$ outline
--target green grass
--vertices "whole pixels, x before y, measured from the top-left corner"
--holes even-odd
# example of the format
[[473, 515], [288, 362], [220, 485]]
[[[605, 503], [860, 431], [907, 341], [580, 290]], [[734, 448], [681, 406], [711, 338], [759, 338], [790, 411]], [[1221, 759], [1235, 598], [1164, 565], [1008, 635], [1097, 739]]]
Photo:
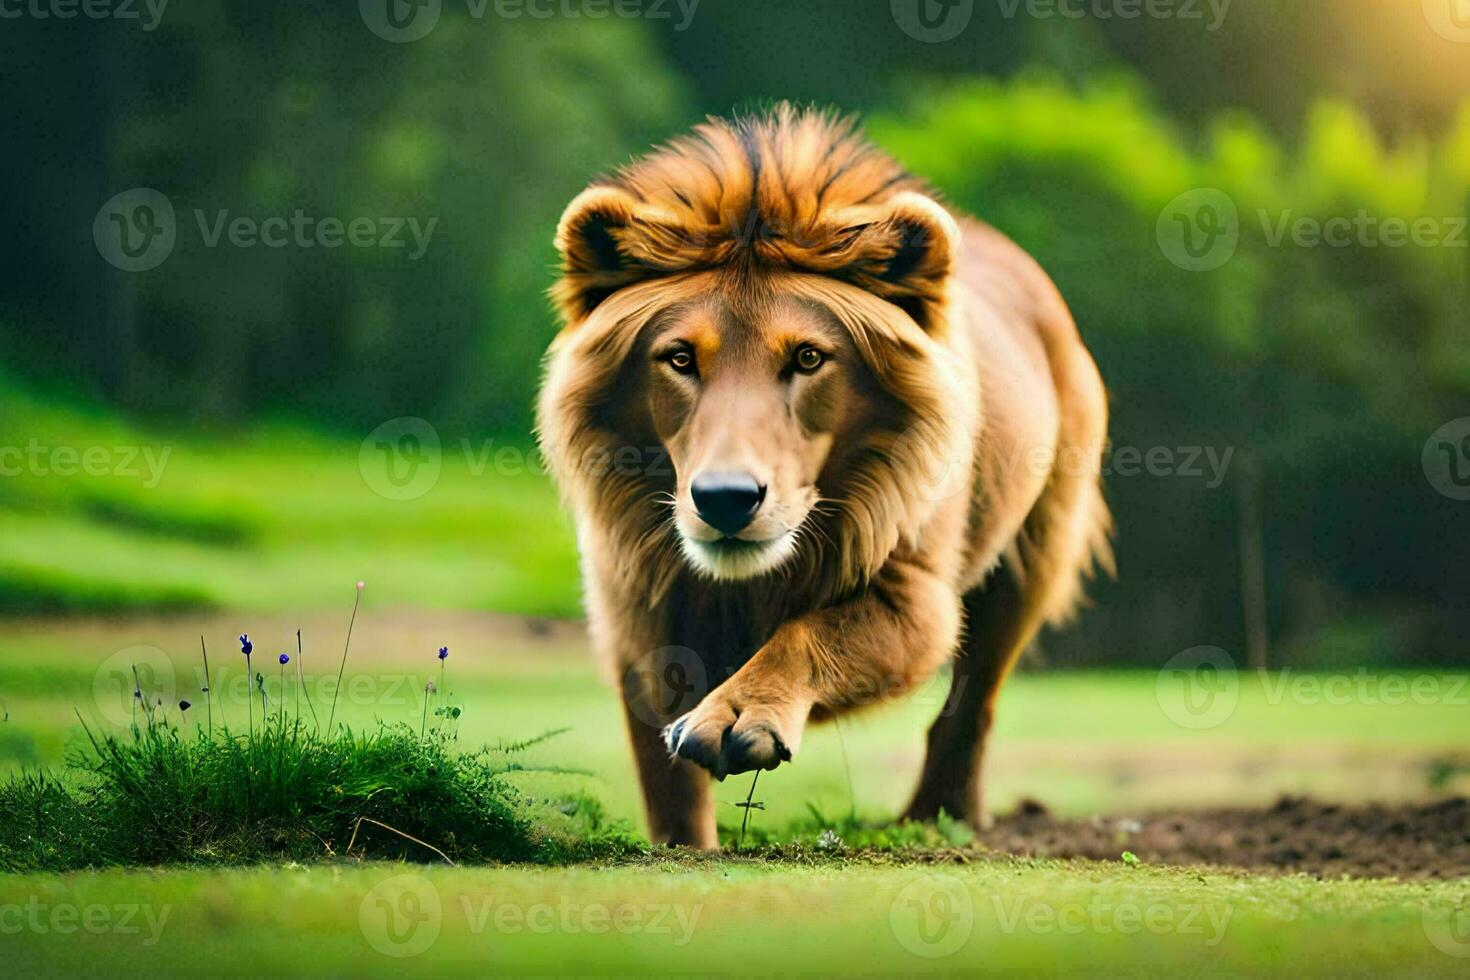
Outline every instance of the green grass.
[[[281, 862], [224, 871], [179, 867], [0, 876], [0, 921], [8, 967], [20, 973], [78, 971], [103, 961], [117, 974], [383, 972], [573, 974], [1059, 971], [1110, 975], [1166, 972], [1260, 974], [1415, 972], [1432, 975], [1464, 969], [1454, 944], [1466, 883], [1406, 884], [1130, 866], [1108, 863], [1031, 861], [947, 849], [942, 836], [928, 836], [928, 851], [854, 852], [813, 847], [811, 807], [839, 824], [851, 809], [875, 824], [893, 816], [915, 778], [923, 731], [944, 688], [937, 685], [880, 711], [812, 731], [798, 761], [760, 777], [751, 840], [807, 841], [774, 859], [669, 855], [551, 868]], [[990, 775], [994, 803], [1003, 810], [1029, 795], [1068, 815], [1137, 813], [1159, 805], [1269, 802], [1279, 792], [1308, 790], [1333, 799], [1421, 798], [1469, 788], [1463, 774], [1439, 790], [1429, 783], [1433, 760], [1464, 755], [1470, 720], [1462, 705], [1361, 698], [1342, 704], [1278, 695], [1278, 680], [1242, 683], [1234, 710], [1213, 729], [1180, 728], [1170, 686], [1151, 674], [1021, 674], [1003, 694]], [[513, 619], [378, 609], [370, 586], [356, 626], [349, 670], [368, 684], [345, 688], [340, 716], [359, 728], [375, 719], [418, 722], [425, 683], [439, 680], [438, 644], [450, 645], [448, 685], [461, 706], [460, 744], [468, 749], [568, 725], [572, 731], [525, 751], [526, 764], [586, 768], [591, 776], [506, 773], [510, 785], [531, 802], [586, 792], [604, 801], [607, 819], [639, 820], [637, 794], [614, 693], [598, 676], [575, 629], [540, 635]], [[244, 668], [232, 635], [249, 628], [261, 654], [294, 647], [294, 628], [304, 627], [308, 679], [334, 674], [347, 615], [250, 614], [113, 621], [0, 621], [0, 686], [11, 720], [0, 724], [0, 769], [58, 762], [68, 745], [86, 744], [72, 709], [109, 731], [125, 729], [127, 699], [114, 674], [142, 642], [150, 675], [187, 694], [201, 631], [208, 636], [230, 726], [245, 726]], [[727, 840], [735, 834], [749, 781], [739, 776], [715, 787]], [[98, 931], [66, 932], [71, 916], [93, 915]]]
[[[110, 974], [376, 974], [395, 970], [462, 975], [759, 974], [926, 974], [1036, 972], [1096, 975], [1452, 975], [1464, 969], [1453, 930], [1464, 885], [1268, 878], [1223, 873], [999, 858], [935, 866], [829, 860], [806, 863], [651, 859], [636, 866], [525, 870], [382, 864], [323, 867], [280, 866], [238, 871], [128, 871], [0, 878], [0, 906], [18, 926], [5, 941], [6, 966], [17, 975], [90, 972], [104, 962]], [[84, 913], [94, 917], [91, 933], [75, 924]]]
[[[330, 439], [290, 427], [266, 426], [228, 438], [202, 433], [182, 435], [131, 425], [81, 405], [43, 398], [0, 376], [0, 404], [6, 429], [0, 445], [24, 454], [7, 453], [0, 482], [0, 613], [88, 613], [192, 608], [314, 609], [340, 601], [340, 583], [366, 577], [401, 605], [492, 610], [565, 617], [577, 614], [576, 559], [570, 526], [546, 477], [538, 475], [521, 446], [509, 445], [507, 460], [495, 462], [503, 440], [488, 443], [480, 433], [442, 431], [438, 481], [410, 500], [384, 496], [384, 459], [372, 447], [359, 459], [367, 436]], [[94, 452], [93, 473], [81, 461]]]
[[[577, 612], [575, 551], [568, 524], [543, 477], [479, 467], [477, 435], [443, 432], [442, 472], [431, 490], [406, 501], [379, 494], [354, 438], [332, 440], [280, 426], [233, 437], [163, 435], [2, 384], [6, 445], [170, 451], [160, 475], [23, 473], [0, 482], [0, 777], [52, 769], [92, 747], [77, 712], [103, 745], [106, 824], [87, 813], [85, 828], [124, 861], [265, 862], [242, 867], [154, 866], [60, 873], [0, 874], [0, 946], [10, 973], [221, 974], [647, 974], [1068, 972], [1086, 974], [1464, 974], [1468, 883], [1409, 884], [1140, 866], [1108, 863], [1022, 860], [950, 846], [962, 833], [886, 829], [914, 783], [926, 728], [944, 698], [943, 678], [892, 705], [809, 732], [800, 759], [760, 778], [747, 853], [709, 857], [656, 851], [555, 867], [364, 863], [326, 850], [366, 808], [460, 858], [485, 859], [495, 850], [454, 847], [510, 810], [535, 832], [642, 823], [617, 697], [588, 656], [581, 632], [523, 618]], [[1163, 807], [1266, 804], [1287, 791], [1346, 801], [1419, 799], [1470, 791], [1470, 717], [1463, 677], [1423, 674], [1432, 696], [1400, 695], [1379, 676], [1243, 675], [1238, 687], [1191, 711], [1175, 676], [1146, 673], [1021, 674], [1004, 691], [987, 767], [992, 806], [1003, 811], [1030, 796], [1065, 816], [1128, 815]], [[166, 703], [199, 698], [198, 637], [206, 636], [216, 672], [216, 723], [245, 731], [251, 690], [233, 637], [248, 630], [268, 663], [304, 632], [306, 677], [319, 696], [331, 690], [356, 579], [368, 580], [338, 717], [361, 733], [396, 724], [388, 744], [314, 745], [298, 773], [217, 742], [128, 754], [126, 734], [134, 664]], [[416, 732], [444, 643], [463, 753], [427, 772]], [[750, 779], [738, 776], [714, 787], [724, 838], [735, 840]], [[476, 749], [566, 727], [557, 738], [478, 769]], [[244, 771], [273, 787], [269, 813], [239, 799]], [[364, 842], [368, 856], [418, 855], [385, 832]], [[88, 798], [77, 777], [42, 805], [74, 806]], [[463, 769], [484, 794], [462, 793], [443, 774]], [[31, 830], [34, 845], [58, 847], [63, 833]], [[843, 843], [815, 844], [822, 824], [835, 825]], [[10, 833], [35, 813], [0, 814]], [[525, 824], [495, 840], [526, 843]], [[1221, 702], [1230, 709], [1197, 726]]]
[[496, 861], [564, 861], [625, 853], [638, 847], [628, 831], [604, 826], [597, 802], [576, 793], [538, 802], [523, 795], [506, 776], [526, 769], [519, 757], [539, 740], [462, 752], [456, 743], [452, 722], [425, 712], [419, 730], [402, 722], [359, 733], [339, 726], [329, 735], [286, 711], [272, 711], [244, 733], [207, 728], [170, 718], [174, 709], [145, 703], [137, 723], [123, 736], [85, 729], [88, 741], [63, 773], [29, 771], [0, 784], [0, 871], [67, 870], [114, 865], [187, 864], [245, 864], [265, 860], [311, 860], [334, 854], [480, 863]]
[[[1284, 791], [1347, 800], [1414, 798], [1434, 791], [1430, 781], [1445, 761], [1466, 761], [1470, 722], [1460, 677], [1422, 674], [1445, 695], [1438, 703], [1372, 696], [1341, 703], [1287, 693], [1322, 679], [1306, 674], [1241, 681], [1233, 711], [1214, 728], [1193, 730], [1176, 725], [1178, 688], [1150, 673], [1022, 673], [1011, 679], [1002, 695], [989, 766], [993, 805], [1006, 810], [1022, 797], [1037, 797], [1062, 814], [1117, 813], [1180, 805], [1267, 804]], [[539, 732], [568, 727], [554, 742], [531, 750], [530, 762], [589, 770], [588, 778], [518, 776], [532, 790], [564, 788], [567, 779], [604, 801], [610, 817], [638, 820], [640, 807], [616, 696], [600, 676], [578, 630], [568, 627], [543, 637], [507, 617], [382, 609], [370, 584], [354, 632], [352, 658], [338, 716], [359, 728], [384, 720], [417, 724], [426, 682], [438, 679], [437, 646], [450, 645], [449, 682], [465, 713], [458, 723], [464, 746], [513, 742]], [[349, 617], [344, 610], [327, 614], [231, 614], [135, 621], [0, 621], [0, 693], [11, 719], [0, 724], [0, 772], [58, 763], [82, 739], [74, 710], [98, 727], [121, 731], [130, 710], [129, 664], [142, 663], [169, 700], [198, 696], [199, 635], [205, 633], [231, 727], [246, 727], [245, 672], [234, 635], [248, 630], [264, 656], [295, 649], [295, 628], [303, 628], [306, 672], [318, 699], [329, 695]], [[763, 776], [760, 786], [767, 810], [755, 819], [776, 826], [805, 818], [812, 804], [828, 815], [857, 814], [872, 821], [891, 817], [901, 806], [919, 767], [925, 729], [947, 690], [940, 677], [892, 705], [809, 731], [799, 762]], [[742, 777], [718, 785], [721, 813], [732, 823], [747, 786]], [[1470, 793], [1470, 779], [1462, 771], [1441, 788]], [[1364, 691], [1393, 693], [1374, 675], [1365, 675]]]

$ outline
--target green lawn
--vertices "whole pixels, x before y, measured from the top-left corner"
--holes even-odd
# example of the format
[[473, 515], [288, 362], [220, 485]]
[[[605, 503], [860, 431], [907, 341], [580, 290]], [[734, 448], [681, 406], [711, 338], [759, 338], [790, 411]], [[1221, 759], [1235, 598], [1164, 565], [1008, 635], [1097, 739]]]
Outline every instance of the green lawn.
[[[580, 628], [531, 618], [576, 613], [575, 553], [568, 525], [543, 478], [482, 459], [483, 445], [441, 432], [440, 474], [408, 495], [383, 477], [377, 447], [272, 428], [236, 439], [167, 438], [5, 388], [2, 445], [43, 447], [45, 466], [67, 465], [58, 448], [107, 450], [111, 472], [62, 476], [29, 463], [0, 482], [0, 774], [59, 763], [79, 738], [78, 720], [118, 728], [129, 718], [132, 666], [165, 704], [199, 697], [199, 636], [207, 638], [220, 708], [237, 728], [245, 724], [245, 675], [235, 635], [251, 632], [261, 664], [305, 638], [305, 667], [320, 706], [338, 665], [356, 579], [368, 581], [338, 713], [353, 723], [421, 718], [425, 682], [439, 679], [438, 646], [449, 645], [448, 682], [464, 709], [459, 738], [469, 746], [570, 729], [531, 751], [531, 760], [586, 770], [587, 775], [515, 775], [529, 794], [582, 788], [603, 799], [611, 816], [639, 824], [638, 796], [614, 695], [589, 658]], [[10, 972], [369, 974], [399, 969], [433, 973], [933, 973], [1058, 970], [1083, 973], [1463, 973], [1470, 950], [1470, 883], [1416, 884], [1018, 859], [969, 851], [842, 856], [827, 851], [779, 861], [661, 854], [620, 867], [456, 868], [342, 862], [220, 870], [177, 868], [0, 877], [0, 947]], [[1469, 790], [1470, 696], [1462, 676], [1295, 675], [1213, 677], [1199, 690], [1174, 673], [1019, 673], [1002, 698], [987, 780], [997, 810], [1034, 797], [1064, 816], [1127, 816], [1167, 807], [1268, 803], [1287, 791], [1343, 801], [1424, 799]], [[923, 732], [946, 693], [943, 678], [891, 705], [811, 732], [796, 763], [760, 777], [755, 827], [776, 839], [812, 814], [886, 822], [902, 807], [919, 765]], [[722, 824], [736, 826], [751, 780], [742, 775], [717, 786]]]
[[102, 612], [199, 607], [282, 610], [321, 608], [337, 602], [353, 581], [364, 577], [395, 603], [427, 608], [484, 609], [566, 617], [577, 613], [576, 560], [571, 528], [536, 458], [520, 446], [466, 432], [437, 432], [438, 451], [422, 440], [393, 464], [402, 486], [389, 479], [383, 443], [396, 448], [404, 427], [330, 440], [292, 427], [265, 427], [231, 438], [170, 434], [126, 424], [90, 409], [34, 395], [0, 378], [0, 612]]
[[128, 871], [0, 879], [0, 922], [8, 971], [21, 975], [106, 971], [110, 974], [376, 974], [395, 970], [466, 975], [741, 974], [942, 974], [1046, 970], [1105, 976], [1151, 974], [1462, 974], [1470, 945], [1453, 930], [1463, 886], [1343, 882], [1002, 859], [953, 865], [756, 864], [738, 861], [653, 863], [621, 869], [457, 869], [394, 865], [264, 868], [241, 871]]
[[[1318, 693], [1324, 678], [1314, 675], [1241, 676], [1229, 713], [1210, 729], [1180, 726], [1182, 691], [1169, 677], [1145, 673], [1022, 673], [1012, 679], [1002, 697], [990, 770], [993, 803], [1004, 810], [1021, 797], [1036, 797], [1063, 814], [1117, 813], [1189, 804], [1270, 803], [1278, 794], [1306, 792], [1338, 800], [1415, 799], [1431, 792], [1430, 779], [1437, 764], [1466, 762], [1470, 722], [1462, 676], [1422, 675], [1421, 694], [1440, 692], [1439, 701], [1392, 696], [1398, 689], [1378, 675], [1350, 676], [1349, 701]], [[544, 636], [540, 625], [498, 615], [379, 609], [374, 587], [369, 585], [357, 623], [339, 714], [358, 723], [381, 717], [418, 722], [425, 682], [438, 679], [437, 647], [450, 646], [449, 681], [465, 707], [460, 736], [468, 745], [519, 739], [551, 729], [571, 729], [535, 751], [542, 760], [591, 770], [586, 783], [617, 816], [637, 817], [638, 802], [616, 697], [600, 677], [577, 627], [560, 625]], [[310, 689], [326, 698], [341, 654], [349, 607], [329, 614], [203, 614], [139, 620], [0, 620], [0, 690], [11, 719], [0, 727], [0, 771], [26, 764], [56, 764], [78, 731], [75, 710], [91, 721], [121, 723], [129, 718], [132, 664], [168, 704], [186, 696], [199, 703], [199, 637], [209, 640], [216, 690], [236, 727], [245, 725], [244, 670], [235, 635], [247, 630], [268, 662], [281, 650], [295, 652], [295, 628], [302, 627]], [[760, 788], [772, 825], [807, 815], [812, 805], [829, 816], [845, 815], [854, 802], [860, 815], [881, 820], [897, 811], [921, 760], [922, 735], [947, 692], [943, 677], [890, 705], [811, 731], [799, 763], [763, 776]], [[748, 785], [742, 776], [718, 786], [731, 818]], [[1464, 777], [1444, 789], [1470, 791]]]
[[[1295, 973], [1454, 972], [1463, 968], [1466, 883], [1408, 884], [1008, 858], [970, 853], [963, 859], [896, 855], [850, 860], [815, 853], [799, 861], [656, 857], [630, 866], [533, 869], [340, 864], [217, 870], [165, 869], [0, 877], [0, 923], [10, 968], [22, 974], [76, 971], [104, 961], [115, 973], [368, 973], [406, 966], [434, 973], [861, 972], [933, 973], [1048, 969], [1100, 974], [1152, 972]], [[1470, 745], [1470, 715], [1463, 707], [1360, 696], [1348, 704], [1308, 703], [1322, 677], [1246, 679], [1217, 727], [1196, 730], [1177, 725], [1181, 703], [1154, 674], [1022, 674], [1014, 678], [1004, 697], [991, 781], [999, 808], [1030, 795], [1069, 815], [1137, 813], [1160, 804], [1268, 801], [1278, 792], [1303, 790], [1340, 799], [1431, 798], [1430, 766]], [[505, 617], [377, 609], [369, 599], [358, 621], [343, 708], [351, 719], [419, 717], [422, 685], [437, 674], [436, 646], [450, 644], [450, 683], [466, 708], [460, 738], [473, 745], [569, 725], [571, 731], [534, 751], [537, 759], [591, 770], [591, 777], [522, 775], [524, 786], [581, 784], [606, 800], [612, 814], [637, 820], [636, 794], [613, 694], [599, 679], [575, 628], [547, 634]], [[154, 689], [187, 694], [200, 631], [213, 640], [212, 662], [227, 673], [215, 682], [237, 724], [243, 715], [234, 632], [249, 628], [263, 653], [291, 643], [301, 622], [311, 674], [333, 672], [346, 611], [325, 616], [239, 614], [145, 620], [0, 622], [0, 691], [5, 691], [4, 764], [55, 763], [76, 729], [73, 707], [102, 724], [120, 710], [114, 675], [130, 659], [143, 661]], [[850, 806], [844, 743], [858, 812], [871, 821], [891, 817], [913, 779], [922, 733], [943, 688], [937, 686], [866, 716], [815, 731], [797, 762], [761, 777], [756, 824], [774, 833], [816, 809], [838, 817]], [[733, 827], [749, 782], [741, 776], [718, 786], [724, 821]], [[1380, 678], [1355, 689], [1384, 691]]]

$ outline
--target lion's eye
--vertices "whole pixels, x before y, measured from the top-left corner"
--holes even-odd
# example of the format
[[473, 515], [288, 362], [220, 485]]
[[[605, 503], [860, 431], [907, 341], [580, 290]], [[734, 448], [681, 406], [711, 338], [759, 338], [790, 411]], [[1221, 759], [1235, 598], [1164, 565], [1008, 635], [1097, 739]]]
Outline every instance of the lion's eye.
[[803, 346], [796, 351], [795, 363], [797, 368], [802, 371], [808, 373], [812, 372], [821, 366], [825, 359], [823, 353], [812, 346]]
[[677, 372], [683, 374], [692, 374], [695, 369], [695, 361], [692, 353], [686, 349], [677, 349], [666, 357], [667, 363]]

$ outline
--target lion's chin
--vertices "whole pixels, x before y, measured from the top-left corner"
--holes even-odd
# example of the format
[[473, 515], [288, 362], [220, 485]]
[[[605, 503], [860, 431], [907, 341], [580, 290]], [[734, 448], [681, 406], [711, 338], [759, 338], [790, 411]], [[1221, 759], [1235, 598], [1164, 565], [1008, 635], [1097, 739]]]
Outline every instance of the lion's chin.
[[775, 570], [796, 551], [796, 535], [790, 531], [776, 538], [764, 541], [748, 541], [740, 539], [726, 538], [712, 542], [697, 541], [680, 535], [681, 549], [686, 559], [698, 572], [715, 580], [734, 581], [754, 578]]

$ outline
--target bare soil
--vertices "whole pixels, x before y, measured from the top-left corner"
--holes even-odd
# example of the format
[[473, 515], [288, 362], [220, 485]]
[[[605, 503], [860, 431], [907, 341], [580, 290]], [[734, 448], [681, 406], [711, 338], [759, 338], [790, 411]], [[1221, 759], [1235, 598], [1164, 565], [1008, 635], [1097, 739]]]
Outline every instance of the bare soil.
[[1014, 813], [997, 819], [994, 826], [980, 835], [980, 843], [998, 851], [1037, 857], [1077, 857], [1116, 861], [1127, 850], [1147, 864], [1210, 865], [1335, 877], [1343, 875], [1408, 879], [1445, 879], [1470, 876], [1470, 800], [1458, 797], [1420, 805], [1336, 805], [1285, 796], [1270, 808], [1164, 812], [1076, 821], [1056, 819], [1040, 802], [1024, 801]]

